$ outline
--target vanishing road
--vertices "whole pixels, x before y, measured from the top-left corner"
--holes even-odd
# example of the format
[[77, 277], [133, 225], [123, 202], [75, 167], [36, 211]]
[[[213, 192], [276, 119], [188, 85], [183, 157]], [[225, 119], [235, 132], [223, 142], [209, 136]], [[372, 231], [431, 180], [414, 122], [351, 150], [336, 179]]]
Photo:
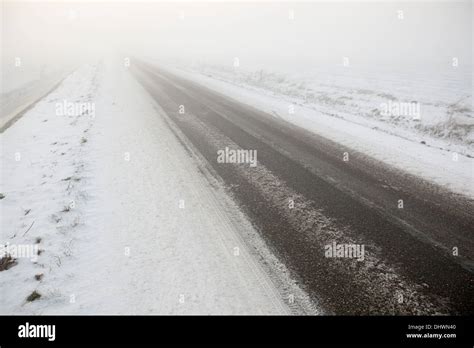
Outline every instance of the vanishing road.
[[[330, 314], [472, 314], [474, 310], [474, 270], [473, 201], [451, 193], [438, 186], [397, 170], [328, 140], [210, 90], [205, 87], [178, 77], [159, 67], [142, 62], [134, 62], [132, 69], [134, 75], [164, 111], [159, 113], [180, 132], [175, 132], [185, 145], [192, 148], [224, 184], [274, 253], [291, 271], [298, 284]], [[252, 168], [248, 163], [234, 164], [217, 162], [217, 150], [232, 149], [257, 150], [258, 165]], [[326, 245], [355, 244], [364, 247], [363, 259], [326, 257]]]

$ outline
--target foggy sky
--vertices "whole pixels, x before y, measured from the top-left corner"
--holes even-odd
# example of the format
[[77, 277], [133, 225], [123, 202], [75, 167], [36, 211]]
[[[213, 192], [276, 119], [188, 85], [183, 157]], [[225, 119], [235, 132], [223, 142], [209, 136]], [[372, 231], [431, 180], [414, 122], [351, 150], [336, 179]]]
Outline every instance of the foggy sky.
[[[179, 2], [142, 3], [109, 1], [100, 3], [46, 2], [2, 2], [2, 67], [7, 74], [15, 57], [20, 56], [25, 64], [61, 64], [67, 61], [82, 59], [92, 60], [113, 49], [130, 55], [195, 60], [232, 65], [234, 57], [238, 57], [242, 66], [261, 67], [304, 68], [321, 65], [342, 64], [343, 57], [349, 57], [351, 64], [374, 65], [407, 65], [422, 66], [450, 64], [452, 57], [458, 57], [461, 66], [470, 66], [472, 61], [472, 1], [384, 2], [371, 2], [361, 3], [352, 1], [291, 3], [276, 2], [204, 3]], [[289, 19], [289, 10], [294, 10], [294, 20]], [[398, 19], [398, 9], [403, 11], [403, 20]]]

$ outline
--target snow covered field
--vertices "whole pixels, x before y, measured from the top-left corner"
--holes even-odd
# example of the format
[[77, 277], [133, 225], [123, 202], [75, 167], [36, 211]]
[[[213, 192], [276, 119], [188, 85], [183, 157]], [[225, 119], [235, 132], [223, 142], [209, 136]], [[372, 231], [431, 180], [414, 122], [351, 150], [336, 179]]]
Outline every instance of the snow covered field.
[[288, 74], [205, 64], [187, 64], [183, 61], [178, 64], [165, 63], [168, 69], [174, 73], [278, 117], [387, 163], [399, 169], [444, 186], [457, 193], [474, 197], [474, 117], [472, 109], [471, 71], [465, 68], [461, 71], [451, 68], [445, 68], [444, 73], [415, 71], [402, 73], [367, 71], [342, 66], [331, 71], [318, 71]]
[[[160, 110], [123, 66], [122, 61], [108, 60], [100, 64], [83, 66], [64, 81], [60, 87], [41, 101], [1, 135], [1, 239], [15, 260], [4, 260], [0, 274], [0, 310], [2, 314], [274, 314], [319, 312], [289, 277], [285, 269], [267, 249], [245, 217], [215, 181], [204, 175], [205, 168], [191, 159], [160, 114]], [[15, 249], [22, 245], [28, 253], [15, 257]], [[265, 265], [259, 261], [265, 257]]]
[[474, 116], [472, 108], [472, 70], [468, 65], [454, 67], [447, 62], [444, 66], [425, 68], [415, 67], [403, 69], [399, 68], [343, 65], [316, 69], [308, 69], [303, 72], [277, 72], [270, 70], [253, 70], [237, 67], [203, 64], [195, 64], [192, 69], [205, 75], [261, 92], [265, 92], [278, 97], [285, 97], [292, 104], [308, 107], [319, 113], [340, 118], [358, 124], [417, 141], [423, 140], [432, 145], [472, 155], [474, 148]]

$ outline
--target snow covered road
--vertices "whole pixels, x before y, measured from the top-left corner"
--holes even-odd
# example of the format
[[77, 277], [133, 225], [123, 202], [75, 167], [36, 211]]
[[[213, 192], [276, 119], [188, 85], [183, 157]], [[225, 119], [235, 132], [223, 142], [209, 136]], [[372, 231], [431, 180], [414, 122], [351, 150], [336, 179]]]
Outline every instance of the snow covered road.
[[[473, 246], [470, 236], [472, 232], [472, 201], [467, 197], [455, 194], [445, 188], [390, 166], [353, 149], [293, 125], [190, 80], [181, 78], [165, 69], [135, 60], [133, 70], [138, 79], [161, 106], [169, 117], [224, 181], [229, 190], [252, 220], [268, 243], [325, 310], [339, 314], [419, 314], [464, 313], [473, 311], [472, 295], [474, 287], [472, 278]], [[351, 254], [330, 252], [333, 245], [338, 248], [348, 246], [362, 249], [362, 254], [355, 258]], [[218, 154], [225, 149], [226, 153], [233, 151], [235, 156], [222, 163]], [[254, 152], [259, 165], [245, 160], [247, 152]]]
[[[160, 110], [130, 74], [120, 61], [110, 60], [96, 66], [85, 66], [67, 78], [59, 88], [44, 99], [1, 135], [2, 147], [1, 217], [2, 241], [12, 246], [22, 244], [40, 247], [35, 258], [17, 257], [14, 265], [0, 272], [0, 313], [5, 314], [106, 314], [268, 314], [315, 313], [319, 311], [289, 277], [288, 272], [269, 251], [250, 223], [212, 176], [206, 175], [206, 169], [186, 152], [163, 117]], [[58, 106], [93, 102], [93, 108], [77, 113], [58, 113]]]
[[[351, 137], [340, 143], [239, 102], [160, 68], [135, 60], [130, 68], [113, 57], [99, 63], [83, 66], [1, 134], [1, 243], [9, 248], [11, 258], [3, 257], [0, 263], [0, 313], [5, 314], [438, 314], [473, 312], [473, 288], [472, 199], [459, 193], [468, 178], [469, 157], [463, 158], [449, 169], [461, 176], [444, 187], [418, 176], [410, 168], [406, 172], [351, 144]], [[335, 251], [345, 247], [342, 257]], [[18, 253], [20, 246], [30, 252]], [[406, 161], [416, 161], [416, 153]], [[351, 247], [356, 254], [346, 255]]]

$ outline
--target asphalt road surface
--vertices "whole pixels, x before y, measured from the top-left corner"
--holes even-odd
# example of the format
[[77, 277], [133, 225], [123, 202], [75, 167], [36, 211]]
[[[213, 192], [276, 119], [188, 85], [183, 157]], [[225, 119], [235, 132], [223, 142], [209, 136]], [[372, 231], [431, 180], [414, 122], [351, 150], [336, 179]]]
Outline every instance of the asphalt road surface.
[[[205, 87], [178, 77], [163, 69], [136, 60], [132, 66], [133, 74], [165, 112], [165, 117], [173, 124], [220, 178], [274, 253], [288, 267], [300, 286], [330, 314], [472, 314], [474, 307], [474, 270], [473, 201], [451, 193], [442, 188], [390, 167], [364, 155], [210, 90]], [[253, 167], [246, 163], [221, 163], [217, 161], [218, 151], [227, 148], [231, 150], [257, 150], [257, 166]], [[364, 248], [364, 254], [329, 257], [328, 251], [334, 244], [338, 247], [350, 246]]]

